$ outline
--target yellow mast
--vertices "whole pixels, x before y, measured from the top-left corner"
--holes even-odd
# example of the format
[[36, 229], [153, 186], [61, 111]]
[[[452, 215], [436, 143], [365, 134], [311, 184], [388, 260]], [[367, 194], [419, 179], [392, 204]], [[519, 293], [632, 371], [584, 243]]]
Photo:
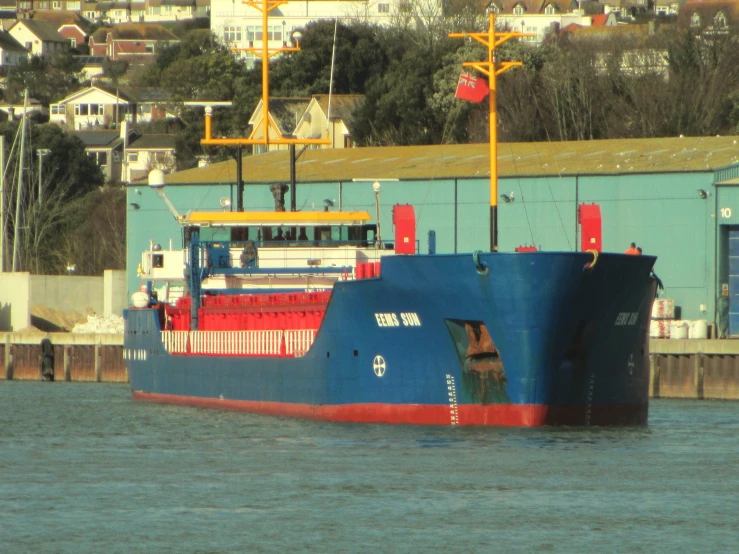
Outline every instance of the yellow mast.
[[501, 32], [495, 32], [495, 14], [491, 12], [489, 16], [489, 27], [486, 32], [474, 33], [449, 33], [450, 38], [471, 38], [486, 46], [488, 53], [488, 61], [478, 62], [464, 62], [463, 67], [471, 67], [483, 74], [488, 76], [489, 84], [489, 128], [490, 188], [490, 251], [498, 251], [498, 241], [497, 202], [498, 194], [497, 171], [497, 119], [496, 76], [512, 68], [521, 66], [523, 62], [510, 61], [497, 63], [494, 51], [497, 47], [512, 38], [517, 38], [536, 35], [532, 33], [522, 33], [513, 31]]
[[212, 138], [212, 106], [205, 106], [205, 136], [201, 141], [202, 145], [236, 146], [264, 144], [266, 151], [269, 144], [290, 145], [331, 144], [326, 130], [326, 138], [315, 139], [283, 138], [269, 139], [269, 129], [271, 125], [269, 114], [269, 58], [280, 53], [300, 51], [300, 47], [298, 41], [294, 47], [287, 47], [285, 37], [283, 37], [283, 47], [269, 48], [267, 39], [268, 33], [268, 13], [283, 4], [288, 4], [287, 0], [244, 0], [243, 3], [256, 9], [262, 13], [262, 48], [255, 48], [251, 45], [247, 48], [232, 48], [233, 51], [247, 51], [259, 56], [262, 62], [262, 93], [263, 135], [262, 139], [238, 138]]

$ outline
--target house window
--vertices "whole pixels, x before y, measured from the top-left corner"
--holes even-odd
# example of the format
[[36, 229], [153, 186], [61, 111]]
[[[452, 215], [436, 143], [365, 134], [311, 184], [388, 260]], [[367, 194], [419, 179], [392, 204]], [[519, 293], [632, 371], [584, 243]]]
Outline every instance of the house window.
[[719, 28], [725, 28], [727, 25], [727, 21], [726, 17], [723, 13], [722, 11], [719, 11], [714, 18], [714, 27]]
[[407, 14], [411, 13], [414, 7], [410, 0], [399, 0], [396, 6], [399, 13], [403, 14]]
[[248, 41], [262, 41], [262, 30], [261, 26], [248, 26], [246, 29], [246, 37]]
[[154, 45], [152, 44], [146, 44], [145, 47], [145, 52], [148, 53], [153, 53], [154, 51]]
[[32, 48], [32, 42], [25, 42], [25, 48], [30, 51]]
[[522, 4], [518, 4], [514, 7], [513, 11], [513, 15], [523, 15], [525, 12], [525, 8]]
[[74, 114], [78, 116], [97, 115], [104, 115], [104, 105], [94, 104], [89, 105], [87, 104], [75, 104], [74, 107]]
[[150, 154], [154, 162], [160, 164], [168, 162], [170, 157], [169, 153], [165, 151], [161, 151], [159, 152], [154, 152]]
[[378, 12], [381, 13], [389, 13], [390, 11], [390, 5], [387, 3], [382, 3], [378, 4]]
[[65, 113], [65, 106], [60, 104], [53, 104], [50, 106], [51, 114], [54, 115], [64, 115]]
[[39, 9], [45, 10], [49, 9], [49, 2], [47, 1], [41, 1], [43, 2], [39, 2]]
[[60, 1], [53, 1], [52, 4], [52, 8], [58, 10], [62, 9], [62, 2]]
[[32, 2], [27, 1], [23, 1], [19, 3], [19, 9], [24, 10], [30, 10], [32, 7]]
[[133, 152], [135, 153], [129, 153], [128, 156], [128, 162], [138, 162], [138, 156], [139, 158], [138, 152]]
[[227, 42], [242, 42], [242, 28], [239, 26], [224, 26], [224, 40]]
[[161, 10], [160, 6], [150, 6], [149, 9], [149, 13], [152, 15], [160, 15], [161, 11]]
[[70, 40], [70, 44], [72, 48], [75, 48], [76, 46], [76, 38], [71, 38]]
[[267, 41], [278, 41], [282, 40], [282, 34], [280, 26], [269, 26], [267, 32]]
[[556, 13], [556, 9], [555, 5], [551, 4], [548, 4], [545, 9], [545, 14], [550, 15], [552, 15]]
[[94, 160], [98, 166], [107, 166], [107, 152], [89, 152], [88, 157]]
[[80, 2], [78, 1], [68, 1], [66, 4], [66, 9], [69, 11], [79, 11], [80, 9]]
[[690, 22], [690, 26], [695, 27], [700, 26], [701, 22], [701, 20], [700, 15], [696, 12], [694, 12], [691, 17]]

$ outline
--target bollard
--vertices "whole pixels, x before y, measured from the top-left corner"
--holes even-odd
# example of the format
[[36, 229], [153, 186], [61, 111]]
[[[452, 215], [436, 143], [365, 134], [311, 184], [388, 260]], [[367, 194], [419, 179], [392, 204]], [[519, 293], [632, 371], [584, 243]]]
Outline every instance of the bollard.
[[99, 343], [94, 345], [94, 374], [95, 382], [101, 382], [100, 354], [99, 349]]
[[70, 345], [65, 345], [63, 351], [63, 371], [64, 381], [71, 381], [71, 358], [69, 348], [70, 350]]
[[11, 352], [10, 334], [6, 334], [6, 337], [4, 353], [4, 358], [5, 376], [6, 380], [13, 380], [13, 362]]
[[54, 381], [55, 376], [54, 373], [54, 348], [50, 339], [47, 337], [42, 339], [40, 344], [39, 369], [40, 379], [43, 381]]
[[704, 355], [699, 352], [694, 355], [694, 373], [695, 395], [696, 399], [702, 400], [704, 397], [703, 385], [704, 377], [704, 365], [703, 363]]
[[649, 358], [650, 358], [651, 387], [651, 391], [650, 391], [652, 398], [659, 398], [660, 390], [659, 384], [660, 378], [660, 372], [659, 359], [652, 353]]

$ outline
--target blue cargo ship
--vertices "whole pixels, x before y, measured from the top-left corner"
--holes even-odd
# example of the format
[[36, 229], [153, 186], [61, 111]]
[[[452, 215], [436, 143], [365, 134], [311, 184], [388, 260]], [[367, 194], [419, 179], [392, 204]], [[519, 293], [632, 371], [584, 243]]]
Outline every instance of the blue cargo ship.
[[[126, 311], [125, 353], [134, 399], [338, 421], [460, 425], [642, 425], [647, 424], [649, 379], [647, 329], [657, 281], [649, 274], [655, 257], [601, 254], [594, 265], [592, 253], [525, 252], [470, 255], [395, 255], [382, 258], [380, 278], [336, 281], [312, 346], [302, 355], [281, 355], [279, 346], [285, 342], [284, 333], [275, 349], [265, 355], [233, 355], [226, 344], [217, 353], [199, 354], [184, 346], [179, 353], [168, 352], [163, 343], [161, 305], [130, 309]], [[240, 331], [210, 331], [226, 336]]]
[[[581, 252], [498, 252], [495, 102], [490, 96], [490, 253], [418, 255], [413, 206], [394, 206], [392, 241], [382, 240], [379, 218], [373, 223], [367, 212], [296, 212], [295, 181], [291, 180], [292, 211], [265, 212], [195, 212], [182, 216], [168, 203], [183, 230], [185, 251], [165, 251], [153, 244], [143, 256], [139, 271], [146, 286], [134, 296], [134, 306], [125, 312], [124, 354], [135, 400], [348, 422], [454, 425], [646, 425], [648, 418], [648, 324], [658, 281], [652, 272], [655, 257], [600, 253], [600, 216], [596, 205], [577, 207], [583, 230]], [[472, 38], [488, 46], [489, 61], [466, 64], [488, 75], [491, 91], [495, 91], [495, 75], [518, 64], [494, 61], [494, 48], [520, 32], [497, 33], [491, 12], [488, 32], [451, 35]], [[270, 144], [266, 116], [263, 140], [212, 138], [212, 105], [207, 105], [204, 145]], [[172, 303], [168, 297], [171, 286], [186, 275], [186, 294]], [[279, 144], [328, 143], [327, 139], [287, 139], [278, 139]], [[277, 206], [284, 206], [284, 186], [272, 186]], [[149, 179], [164, 198], [161, 171]], [[267, 50], [262, 67], [264, 83], [268, 82]], [[263, 0], [264, 21], [271, 4]], [[265, 87], [263, 98], [265, 114], [269, 106]], [[295, 156], [290, 153], [293, 178]]]

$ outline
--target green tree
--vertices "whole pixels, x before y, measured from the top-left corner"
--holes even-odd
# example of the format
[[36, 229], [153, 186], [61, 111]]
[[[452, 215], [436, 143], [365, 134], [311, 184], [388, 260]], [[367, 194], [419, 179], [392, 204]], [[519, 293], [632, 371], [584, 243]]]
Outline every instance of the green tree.
[[462, 45], [439, 34], [430, 38], [426, 35], [439, 31], [423, 29], [417, 30], [378, 29], [385, 54], [390, 61], [385, 72], [370, 79], [366, 90], [365, 101], [354, 115], [353, 132], [358, 143], [364, 145], [387, 145], [432, 144], [441, 142], [445, 136], [447, 117], [434, 110], [432, 99], [435, 93], [434, 75], [444, 66], [446, 56]]
[[[6, 254], [13, 251], [13, 242], [17, 236], [20, 269], [42, 274], [62, 273], [64, 269], [55, 254], [61, 249], [61, 243], [74, 229], [75, 222], [69, 217], [70, 210], [83, 198], [103, 185], [104, 178], [100, 168], [88, 157], [83, 144], [78, 138], [67, 135], [55, 125], [28, 125], [23, 163], [24, 171], [23, 187], [17, 181], [20, 147], [16, 139], [18, 135], [18, 124], [5, 122], [0, 126], [0, 131], [10, 146], [6, 173], [5, 199], [6, 213]], [[43, 169], [40, 173], [37, 148], [50, 150], [43, 160]], [[15, 221], [16, 205], [19, 200], [20, 221]], [[11, 262], [6, 262], [6, 269], [11, 267]], [[86, 210], [88, 216], [92, 211]]]
[[[307, 96], [313, 94], [328, 94], [331, 77], [331, 66], [334, 49], [334, 21], [317, 21], [306, 26], [300, 46], [301, 51], [276, 59], [270, 66], [271, 85], [278, 96]], [[348, 25], [340, 23], [336, 29], [336, 33], [333, 86], [333, 92], [337, 94], [361, 94], [365, 92], [367, 81], [375, 78], [383, 72], [387, 65], [387, 59], [383, 52], [377, 36], [378, 28], [364, 23], [355, 23]]]
[[6, 101], [18, 104], [23, 103], [24, 90], [28, 88], [30, 97], [36, 99], [45, 105], [59, 100], [70, 94], [80, 86], [82, 75], [82, 64], [75, 59], [71, 50], [67, 49], [55, 53], [50, 59], [34, 56], [27, 60], [22, 60], [18, 67], [10, 71], [6, 79], [4, 94]]

